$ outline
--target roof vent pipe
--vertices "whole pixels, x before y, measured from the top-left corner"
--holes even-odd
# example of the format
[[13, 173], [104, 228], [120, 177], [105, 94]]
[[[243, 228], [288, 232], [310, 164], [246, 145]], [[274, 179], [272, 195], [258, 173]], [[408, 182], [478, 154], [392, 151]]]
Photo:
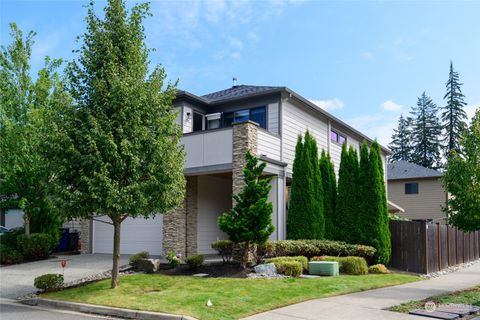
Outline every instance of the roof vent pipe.
[[237, 85], [237, 78], [235, 77], [234, 76], [232, 80], [233, 84], [233, 87], [236, 87]]

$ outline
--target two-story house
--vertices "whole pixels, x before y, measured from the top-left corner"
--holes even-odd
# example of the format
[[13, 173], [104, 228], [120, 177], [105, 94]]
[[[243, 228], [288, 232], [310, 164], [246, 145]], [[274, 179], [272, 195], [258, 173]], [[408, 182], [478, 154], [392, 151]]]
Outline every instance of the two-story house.
[[[152, 254], [164, 254], [172, 250], [183, 255], [216, 253], [209, 247], [214, 240], [228, 238], [218, 227], [217, 218], [232, 207], [232, 194], [240, 191], [243, 183], [243, 169], [245, 151], [250, 150], [267, 163], [264, 175], [273, 177], [269, 200], [273, 203], [272, 219], [276, 229], [270, 239], [285, 239], [288, 195], [297, 138], [309, 130], [316, 139], [320, 151], [324, 149], [330, 153], [337, 172], [339, 167], [342, 144], [346, 143], [358, 149], [363, 140], [373, 141], [366, 136], [298, 94], [286, 87], [235, 85], [228, 89], [200, 96], [184, 91], [179, 91], [173, 105], [178, 112], [177, 120], [184, 132], [181, 141], [186, 151], [185, 174], [187, 179], [186, 196], [183, 207], [168, 214], [158, 216], [154, 219], [127, 219], [122, 225], [121, 253], [134, 253], [146, 249]], [[112, 226], [101, 222], [99, 218], [90, 223], [82, 223], [83, 251], [112, 253]], [[382, 147], [382, 158], [384, 162], [389, 150]]]

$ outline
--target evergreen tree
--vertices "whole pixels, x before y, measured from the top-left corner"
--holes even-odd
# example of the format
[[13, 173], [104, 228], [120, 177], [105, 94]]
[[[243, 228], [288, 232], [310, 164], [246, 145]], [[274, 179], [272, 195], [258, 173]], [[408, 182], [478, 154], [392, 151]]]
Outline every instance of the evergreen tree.
[[334, 235], [336, 234], [335, 227], [336, 227], [334, 222], [337, 196], [337, 192], [336, 177], [334, 169], [334, 165], [331, 160], [330, 155], [323, 151], [322, 152], [320, 162], [320, 168], [322, 179], [321, 177], [324, 194], [324, 200], [323, 198], [324, 206], [325, 234], [325, 239], [334, 239]]
[[318, 151], [315, 139], [307, 131], [304, 138], [298, 137], [293, 168], [290, 204], [287, 217], [287, 239], [319, 239], [323, 237], [324, 224], [323, 215], [323, 190], [321, 180], [321, 173], [319, 168]]
[[450, 66], [449, 78], [446, 84], [447, 91], [444, 97], [446, 101], [446, 106], [442, 108], [443, 110], [441, 117], [443, 128], [446, 134], [444, 142], [445, 155], [447, 159], [452, 150], [460, 151], [459, 140], [467, 126], [466, 122], [467, 116], [464, 110], [465, 105], [464, 96], [461, 90], [462, 83], [459, 82], [459, 74], [454, 70], [452, 60]]
[[460, 142], [460, 146], [462, 149], [462, 157], [453, 149], [447, 163], [446, 172], [443, 178], [445, 187], [451, 195], [448, 199], [447, 207], [443, 209], [448, 213], [450, 223], [462, 230], [469, 231], [473, 231], [480, 230], [480, 126], [480, 108], [478, 108], [469, 128], [464, 131], [464, 135]]
[[341, 160], [339, 169], [338, 188], [338, 194], [334, 222], [336, 227], [334, 239], [350, 243], [355, 242], [356, 235], [358, 234], [358, 206], [359, 202], [358, 191], [358, 183], [359, 165], [357, 152], [351, 147], [347, 150], [346, 144], [343, 144], [342, 149]]
[[58, 207], [72, 217], [88, 219], [95, 214], [108, 216], [113, 226], [113, 258], [111, 288], [118, 286], [121, 223], [129, 217], [152, 217], [160, 213], [166, 214], [183, 203], [185, 191], [184, 162], [184, 149], [179, 144], [181, 131], [175, 120], [176, 116], [172, 102], [176, 94], [175, 85], [165, 83], [166, 73], [160, 66], [154, 66], [150, 69], [143, 25], [144, 18], [149, 15], [149, 4], [134, 5], [128, 12], [123, 0], [109, 0], [105, 8], [105, 18], [97, 17], [92, 2], [88, 7], [87, 24], [78, 58], [69, 65], [68, 73], [74, 104], [59, 123], [58, 131], [49, 147], [49, 158], [54, 175], [51, 181], [53, 199]]
[[370, 163], [369, 148], [367, 143], [365, 140], [360, 147], [360, 158], [359, 171], [358, 192], [359, 200], [358, 215], [358, 234], [356, 238], [356, 243], [363, 244], [370, 243], [370, 241], [372, 226], [375, 221], [372, 221], [371, 216], [372, 216], [371, 211], [372, 201], [370, 200], [372, 192], [372, 186], [374, 183], [370, 170]]
[[236, 203], [233, 208], [219, 217], [218, 224], [221, 230], [228, 234], [231, 240], [236, 243], [243, 243], [243, 267], [246, 267], [248, 260], [248, 254], [250, 250], [251, 244], [264, 244], [275, 229], [272, 223], [272, 212], [273, 208], [272, 203], [268, 201], [268, 197], [271, 186], [270, 182], [272, 178], [266, 178], [260, 179], [267, 164], [263, 162], [259, 164], [258, 158], [247, 151], [246, 156], [247, 163], [243, 171], [245, 185], [242, 191], [234, 196]]
[[411, 137], [412, 134], [411, 129], [411, 123], [412, 119], [408, 117], [406, 118], [401, 115], [398, 122], [398, 127], [394, 131], [391, 142], [389, 145], [390, 150], [392, 151], [392, 155], [390, 157], [390, 162], [394, 162], [402, 160], [405, 161], [411, 161], [412, 154]]
[[413, 124], [412, 129], [412, 136], [413, 154], [411, 160], [415, 163], [422, 166], [430, 168], [435, 168], [439, 167], [441, 162], [439, 137], [441, 134], [441, 128], [437, 114], [437, 107], [427, 95], [424, 91], [421, 96], [418, 98], [417, 107], [412, 109]]

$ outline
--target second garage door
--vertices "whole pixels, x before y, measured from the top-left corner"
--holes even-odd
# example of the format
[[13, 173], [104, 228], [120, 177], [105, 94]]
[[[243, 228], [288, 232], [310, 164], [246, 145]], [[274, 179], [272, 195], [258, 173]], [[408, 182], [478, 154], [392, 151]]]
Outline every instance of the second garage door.
[[[158, 214], [154, 219], [134, 218], [128, 218], [123, 221], [121, 227], [121, 244], [120, 246], [122, 254], [133, 254], [142, 251], [147, 251], [152, 255], [161, 255], [162, 252], [163, 216]], [[92, 253], [113, 253], [113, 225], [95, 220], [111, 222], [108, 217], [96, 217], [93, 224], [93, 235], [92, 239], [93, 243]]]

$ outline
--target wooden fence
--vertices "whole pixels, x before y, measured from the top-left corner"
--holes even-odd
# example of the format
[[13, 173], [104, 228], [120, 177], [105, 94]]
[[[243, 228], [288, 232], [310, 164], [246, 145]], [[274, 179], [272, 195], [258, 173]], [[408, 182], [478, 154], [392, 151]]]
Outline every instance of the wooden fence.
[[424, 274], [439, 271], [448, 267], [462, 263], [472, 261], [480, 258], [480, 231], [472, 232], [464, 232], [448, 225], [431, 223], [426, 221], [390, 221], [392, 252], [390, 266], [397, 269], [412, 272]]

